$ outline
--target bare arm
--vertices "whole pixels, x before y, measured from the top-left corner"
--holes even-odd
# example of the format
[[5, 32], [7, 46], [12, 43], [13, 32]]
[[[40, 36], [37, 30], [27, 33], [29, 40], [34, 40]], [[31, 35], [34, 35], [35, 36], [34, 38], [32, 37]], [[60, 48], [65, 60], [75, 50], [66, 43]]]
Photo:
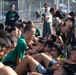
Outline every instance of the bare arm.
[[17, 57], [16, 64], [17, 65], [21, 62], [21, 58]]

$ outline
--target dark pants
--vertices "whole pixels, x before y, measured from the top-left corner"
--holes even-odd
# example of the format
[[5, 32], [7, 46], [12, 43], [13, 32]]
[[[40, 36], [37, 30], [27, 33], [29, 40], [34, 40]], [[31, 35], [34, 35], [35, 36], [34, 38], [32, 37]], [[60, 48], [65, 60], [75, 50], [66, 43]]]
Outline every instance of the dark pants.
[[17, 23], [13, 21], [9, 21], [7, 24], [7, 26], [9, 26], [13, 27], [17, 25]]
[[6, 66], [10, 66], [13, 70], [14, 69], [16, 68], [16, 64], [10, 61], [5, 61], [2, 63]]
[[45, 37], [49, 35], [50, 33], [51, 35], [51, 32], [50, 23], [44, 23], [43, 26], [43, 37]]

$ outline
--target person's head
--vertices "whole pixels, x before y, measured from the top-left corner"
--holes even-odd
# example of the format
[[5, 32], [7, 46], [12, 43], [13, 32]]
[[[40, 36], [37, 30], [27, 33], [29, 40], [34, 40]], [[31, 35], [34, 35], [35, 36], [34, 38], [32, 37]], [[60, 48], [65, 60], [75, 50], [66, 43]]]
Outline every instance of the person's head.
[[21, 22], [23, 23], [24, 27], [26, 26], [26, 21]]
[[34, 23], [31, 21], [27, 21], [25, 24], [27, 25], [34, 26]]
[[21, 24], [22, 22], [22, 20], [18, 20], [18, 24]]
[[63, 67], [59, 67], [56, 71], [55, 70], [53, 75], [67, 75]]
[[1, 59], [5, 56], [7, 52], [6, 51], [7, 43], [6, 45], [5, 39], [4, 41], [1, 37], [0, 40], [0, 59]]
[[15, 38], [16, 37], [11, 34], [7, 34], [6, 37], [10, 40], [11, 44], [11, 48], [8, 48], [7, 46], [7, 51], [13, 50], [16, 46], [17, 44], [17, 39]]
[[11, 47], [11, 40], [10, 42], [9, 38], [6, 37], [6, 33], [2, 31], [0, 33], [0, 38], [2, 38], [7, 44], [6, 43], [7, 47]]
[[48, 9], [48, 4], [44, 4], [45, 11], [49, 10]]
[[15, 6], [16, 5], [12, 4], [10, 6], [11, 11], [14, 11], [15, 10]]
[[17, 38], [19, 37], [19, 31], [17, 27], [11, 27], [13, 28], [9, 28], [8, 31], [8, 32]]
[[54, 8], [51, 8], [50, 11], [51, 14], [54, 15]]
[[68, 14], [72, 17], [75, 17], [75, 12], [73, 11]]
[[54, 44], [51, 51], [51, 55], [55, 58], [59, 58], [62, 53], [63, 48], [62, 47], [60, 44]]
[[37, 46], [38, 50], [44, 50], [44, 46], [45, 42], [44, 38], [40, 38], [38, 41]]
[[27, 41], [33, 39], [31, 38], [35, 35], [36, 29], [34, 25], [29, 24], [27, 25], [26, 25], [23, 31], [23, 36]]
[[69, 66], [65, 65], [64, 66], [60, 66], [56, 71], [55, 70], [53, 75], [74, 75], [74, 72]]
[[22, 33], [25, 26], [23, 23], [19, 23], [21, 24], [17, 24], [18, 29], [19, 29]]
[[36, 13], [35, 11], [37, 19], [40, 17], [40, 13], [36, 11]]
[[2, 39], [7, 43], [6, 46], [7, 44], [6, 50], [7, 52], [11, 50], [12, 44], [9, 38], [7, 37], [3, 38]]
[[5, 32], [8, 33], [10, 33], [11, 30], [9, 29], [12, 27], [6, 26], [5, 28]]
[[57, 39], [56, 35], [52, 35], [54, 34], [50, 35], [49, 34], [48, 40], [50, 40], [54, 42], [56, 42], [56, 37]]
[[71, 50], [71, 52], [70, 59], [74, 62], [76, 63], [76, 46], [74, 46]]
[[54, 6], [54, 10], [57, 11], [58, 9], [58, 5], [57, 4]]
[[67, 31], [67, 30], [66, 26], [63, 25], [61, 29], [61, 32], [65, 34]]
[[66, 18], [65, 26], [69, 29], [71, 26], [72, 28], [72, 18], [68, 18], [67, 20]]
[[47, 41], [46, 41], [44, 45], [45, 47], [44, 48], [45, 52], [50, 52], [52, 49], [52, 47], [54, 43], [50, 40], [49, 40]]

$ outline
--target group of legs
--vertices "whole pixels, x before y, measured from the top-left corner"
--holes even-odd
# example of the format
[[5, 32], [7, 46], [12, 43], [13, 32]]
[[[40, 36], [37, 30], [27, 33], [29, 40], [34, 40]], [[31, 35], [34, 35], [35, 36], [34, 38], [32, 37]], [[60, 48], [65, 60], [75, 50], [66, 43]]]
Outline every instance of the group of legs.
[[[49, 62], [53, 59], [51, 58], [45, 54], [43, 53], [41, 54], [39, 54], [37, 58], [36, 59], [36, 60], [32, 57], [28, 55], [23, 59], [21, 63], [18, 63], [20, 64], [16, 67], [15, 71], [10, 68], [11, 67], [5, 66], [1, 63], [0, 64], [0, 75], [5, 75], [6, 75], [7, 72], [7, 75], [17, 75], [17, 74], [20, 75], [23, 73], [29, 68], [31, 72], [37, 72], [42, 73], [43, 74], [46, 69], [41, 65], [40, 64], [40, 63], [43, 64], [47, 69], [48, 67]], [[31, 73], [33, 74], [35, 73]], [[40, 70], [39, 71], [39, 69], [40, 69]], [[4, 73], [5, 73], [5, 74], [4, 74]]]
[[[22, 61], [16, 68], [15, 70], [18, 75], [21, 75], [22, 73], [25, 72], [27, 68], [28, 69], [29, 68], [31, 72], [37, 72], [42, 74], [44, 74], [46, 71], [50, 67], [48, 66], [51, 61], [54, 63], [56, 63], [57, 61], [54, 60], [45, 54], [44, 53], [40, 54], [36, 59], [33, 58], [31, 56], [27, 55]], [[43, 64], [44, 65], [44, 67], [41, 64]], [[52, 64], [51, 65], [52, 65]], [[45, 68], [44, 68], [45, 67]]]
[[11, 68], [7, 66], [4, 66], [1, 62], [0, 64], [0, 75], [17, 75], [17, 73]]

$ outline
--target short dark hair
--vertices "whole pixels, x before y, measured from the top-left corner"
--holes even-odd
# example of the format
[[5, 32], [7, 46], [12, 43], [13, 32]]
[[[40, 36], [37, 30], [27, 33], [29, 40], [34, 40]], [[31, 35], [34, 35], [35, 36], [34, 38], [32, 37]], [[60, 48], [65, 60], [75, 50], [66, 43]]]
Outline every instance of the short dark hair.
[[50, 36], [53, 40], [53, 42], [56, 42], [56, 37], [57, 39], [56, 35], [52, 35], [54, 34], [50, 35]]
[[63, 52], [62, 53], [63, 49], [62, 45], [54, 43], [53, 47], [57, 49], [59, 55], [61, 55]]
[[6, 37], [4, 38], [6, 39], [4, 39], [7, 44], [7, 47], [11, 48], [12, 45], [10, 39]]
[[0, 38], [0, 46], [2, 47], [6, 46], [4, 47], [7, 47], [7, 45], [4, 39]]
[[65, 66], [62, 66], [66, 74], [67, 75], [74, 75], [74, 70], [70, 67], [67, 65], [63, 65]]
[[66, 21], [70, 20], [72, 23], [74, 19], [72, 18], [67, 18]]
[[71, 16], [76, 16], [75, 12], [73, 11], [68, 14]]
[[54, 12], [54, 8], [52, 8], [51, 7], [50, 12]]
[[43, 44], [45, 44], [45, 42], [44, 38], [41, 38], [37, 41]]
[[2, 31], [0, 31], [0, 38], [2, 38], [7, 44], [6, 45], [7, 47], [11, 47], [11, 43], [9, 39], [7, 38], [5, 33]]
[[29, 25], [30, 25], [34, 26], [32, 21], [28, 21], [24, 24]]
[[18, 24], [17, 25], [17, 26], [20, 30], [20, 28], [24, 28], [26, 26], [22, 23]]
[[44, 6], [49, 4], [45, 3]]
[[14, 6], [16, 5], [12, 4], [11, 3], [10, 8], [14, 5]]
[[9, 39], [13, 45], [14, 42], [17, 42], [17, 39], [11, 34], [6, 34], [6, 37], [9, 38]]
[[27, 31], [31, 31], [32, 28], [37, 28], [33, 25], [29, 25], [31, 24], [27, 25], [26, 25], [23, 31], [23, 33], [26, 33]]
[[21, 22], [24, 24], [26, 24], [26, 21]]
[[12, 33], [11, 32], [16, 30], [17, 28], [18, 27], [14, 27], [10, 28], [7, 28], [8, 33]]
[[22, 20], [18, 20], [18, 22], [22, 22]]
[[52, 42], [54, 41], [48, 40], [45, 42], [45, 47], [47, 44], [49, 48], [52, 48], [54, 43]]

